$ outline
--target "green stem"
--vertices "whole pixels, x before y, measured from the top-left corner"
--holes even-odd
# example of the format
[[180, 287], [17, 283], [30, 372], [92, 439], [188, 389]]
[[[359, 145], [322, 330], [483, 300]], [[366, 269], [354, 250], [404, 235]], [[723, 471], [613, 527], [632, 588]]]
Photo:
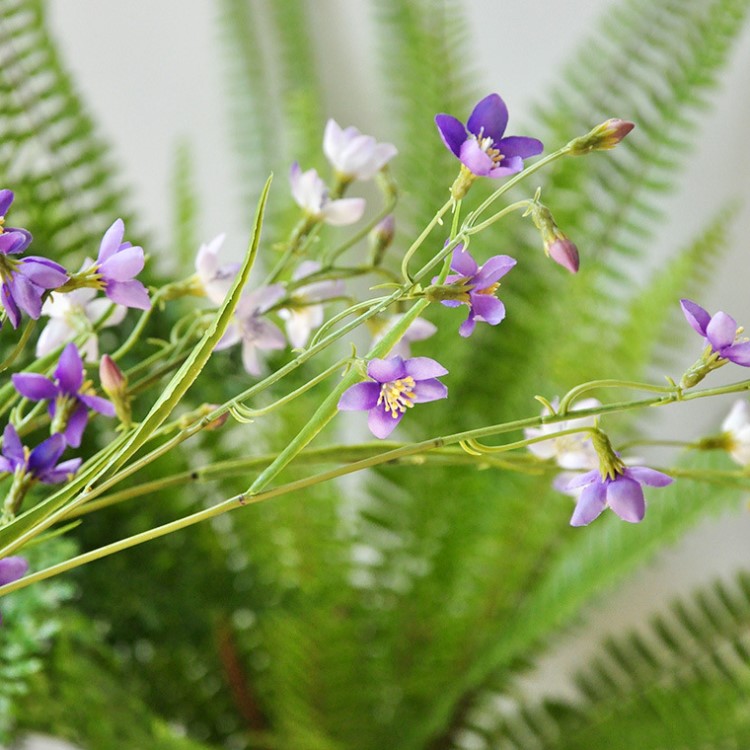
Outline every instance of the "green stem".
[[463, 232], [467, 237], [483, 231], [496, 222], [505, 216], [514, 211], [527, 208], [532, 201], [525, 199], [510, 204], [480, 224], [467, 227]]
[[3, 372], [11, 366], [20, 353], [24, 350], [33, 331], [36, 325], [37, 321], [31, 318], [27, 323], [19, 340], [15, 347], [2, 363], [0, 363], [0, 372]]
[[622, 388], [638, 390], [650, 392], [675, 394], [676, 398], [680, 398], [681, 389], [674, 385], [660, 386], [633, 381], [614, 379], [603, 379], [586, 382], [575, 387], [561, 398], [557, 412], [564, 415], [568, 413], [573, 402], [581, 395], [589, 391], [601, 388]]
[[441, 222], [442, 217], [453, 205], [452, 198], [443, 205], [406, 252], [402, 261], [401, 268], [402, 276], [409, 284], [413, 284], [415, 280], [408, 274], [408, 266], [411, 259], [416, 252], [421, 246], [434, 227]]

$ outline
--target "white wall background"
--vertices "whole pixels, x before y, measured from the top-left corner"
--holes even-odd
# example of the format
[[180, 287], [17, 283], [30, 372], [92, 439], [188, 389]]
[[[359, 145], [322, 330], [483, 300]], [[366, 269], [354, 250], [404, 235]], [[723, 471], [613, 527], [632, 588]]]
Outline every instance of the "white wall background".
[[[243, 247], [247, 230], [234, 216], [232, 155], [228, 143], [218, 38], [217, 4], [206, 0], [119, 3], [112, 0], [50, 1], [52, 24], [68, 63], [134, 188], [139, 207], [164, 240], [169, 230], [169, 171], [177, 139], [187, 137], [194, 148], [203, 198], [203, 231], [206, 239], [228, 230], [230, 246]], [[707, 116], [700, 144], [670, 205], [673, 218], [660, 232], [665, 252], [687, 242], [729, 197], [739, 197], [744, 203], [731, 256], [701, 300], [712, 311], [722, 308], [750, 326], [750, 298], [746, 292], [750, 278], [750, 154], [747, 131], [750, 120], [750, 26], [737, 47], [713, 112]], [[554, 82], [560, 66], [591, 29], [594, 21], [615, 3], [605, 0], [465, 0], [475, 41], [472, 63], [480, 72], [487, 91], [499, 91], [510, 105], [512, 122], [523, 123], [530, 104]], [[732, 516], [707, 522], [614, 595], [605, 596], [584, 635], [565, 644], [547, 660], [537, 678], [548, 690], [567, 690], [563, 676], [579, 661], [581, 648], [601, 634], [633, 624], [671, 595], [750, 563], [750, 517], [745, 508]], [[383, 117], [374, 83], [374, 41], [367, 0], [308, 0], [313, 13], [313, 34], [329, 93], [330, 114], [344, 124], [354, 124], [376, 135]], [[691, 434], [717, 427], [722, 415], [705, 409], [685, 410], [674, 426]]]

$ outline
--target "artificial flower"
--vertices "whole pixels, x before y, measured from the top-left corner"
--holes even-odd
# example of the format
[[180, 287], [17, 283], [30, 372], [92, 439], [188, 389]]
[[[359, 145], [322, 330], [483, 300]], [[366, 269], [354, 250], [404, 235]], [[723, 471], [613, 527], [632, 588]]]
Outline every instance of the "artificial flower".
[[0, 301], [13, 328], [17, 328], [20, 323], [21, 311], [25, 312], [33, 319], [39, 319], [42, 309], [42, 298], [45, 292], [63, 285], [69, 278], [63, 267], [45, 258], [34, 256], [19, 258], [11, 257], [23, 253], [32, 241], [32, 236], [27, 230], [5, 226], [5, 216], [14, 198], [13, 192], [4, 188], [0, 193], [0, 279], [2, 283], [0, 290]]
[[[128, 311], [124, 306], [115, 304], [107, 298], [97, 296], [96, 290], [88, 287], [76, 289], [65, 293], [52, 293], [44, 302], [41, 313], [50, 319], [42, 331], [36, 345], [36, 357], [42, 357], [81, 334], [88, 334], [87, 338], [80, 348], [81, 354], [87, 362], [96, 362], [99, 358], [98, 340], [94, 325], [98, 323], [102, 327], [110, 327], [120, 324]], [[89, 260], [84, 263], [84, 271], [93, 263]]]
[[519, 172], [523, 167], [523, 159], [540, 154], [543, 150], [543, 145], [538, 139], [521, 136], [504, 136], [508, 120], [507, 106], [498, 94], [491, 94], [479, 102], [474, 108], [465, 126], [456, 118], [447, 114], [438, 114], [434, 119], [444, 144], [473, 175], [499, 178]]
[[90, 383], [84, 383], [85, 370], [78, 349], [74, 343], [70, 343], [64, 348], [54, 373], [54, 381], [38, 373], [20, 373], [12, 375], [12, 382], [17, 391], [26, 398], [35, 401], [49, 401], [48, 410], [52, 421], [52, 431], [62, 433], [68, 446], [79, 447], [88, 419], [88, 411], [91, 409], [107, 416], [115, 416], [114, 406], [107, 400], [93, 394]]
[[128, 242], [123, 242], [124, 226], [122, 219], [117, 219], [105, 233], [100, 244], [98, 256], [93, 266], [89, 269], [89, 273], [93, 274], [98, 288], [102, 289], [108, 298], [117, 303], [125, 306], [145, 310], [150, 309], [151, 304], [146, 287], [134, 277], [143, 269], [145, 261], [143, 249]]
[[366, 202], [361, 198], [353, 198], [332, 200], [325, 185], [314, 168], [303, 172], [296, 161], [292, 166], [290, 172], [291, 189], [293, 198], [306, 214], [316, 220], [336, 226], [344, 226], [354, 223], [360, 219], [364, 212]]
[[218, 254], [225, 238], [225, 234], [220, 234], [207, 244], [202, 244], [196, 257], [195, 265], [198, 279], [207, 297], [216, 305], [222, 304], [230, 290], [241, 264], [235, 263], [220, 265], [218, 261]]
[[436, 378], [448, 373], [446, 369], [436, 361], [426, 357], [418, 357], [405, 360], [397, 355], [386, 359], [371, 359], [367, 366], [367, 374], [371, 380], [353, 385], [344, 392], [339, 400], [338, 407], [341, 411], [358, 410], [368, 411], [368, 427], [375, 436], [382, 439], [387, 437], [399, 423], [408, 409], [419, 403], [429, 402], [447, 397], [447, 387]]
[[323, 149], [326, 157], [342, 180], [349, 181], [354, 179], [369, 180], [389, 162], [397, 153], [397, 148], [391, 143], [378, 143], [372, 136], [364, 135], [356, 128], [351, 126], [343, 129], [332, 119], [328, 119], [324, 132]]
[[285, 291], [282, 284], [274, 284], [243, 295], [238, 304], [232, 321], [228, 326], [222, 338], [216, 346], [216, 350], [222, 350], [238, 343], [242, 343], [242, 359], [245, 370], [250, 374], [256, 376], [261, 375], [262, 367], [258, 354], [258, 350], [278, 350], [286, 347], [286, 340], [282, 331], [263, 314], [284, 297]]
[[742, 331], [732, 317], [721, 311], [712, 316], [703, 308], [694, 302], [683, 298], [680, 302], [684, 316], [693, 329], [705, 338], [712, 351], [722, 359], [743, 366], [750, 366], [750, 342], [746, 339], [739, 338]]
[[76, 473], [82, 461], [80, 457], [57, 464], [67, 445], [63, 435], [55, 433], [30, 451], [24, 447], [13, 425], [9, 423], [6, 427], [3, 434], [2, 455], [0, 455], [0, 472], [7, 472], [15, 475], [16, 480], [24, 480], [30, 484], [37, 481], [47, 484], [56, 484], [64, 482]]
[[[279, 316], [284, 320], [287, 336], [292, 347], [301, 348], [306, 345], [312, 331], [319, 327], [324, 321], [324, 308], [320, 302], [343, 295], [345, 291], [344, 281], [340, 279], [315, 282], [295, 288], [291, 295], [291, 300], [288, 305], [278, 311]], [[315, 261], [304, 261], [295, 271], [292, 277], [293, 281], [298, 281], [317, 272], [321, 269], [321, 264]]]
[[639, 522], [644, 518], [646, 508], [642, 485], [661, 487], [667, 486], [673, 481], [672, 477], [650, 468], [642, 466], [626, 467], [620, 464], [613, 476], [609, 474], [603, 475], [599, 468], [593, 470], [579, 476], [567, 484], [565, 491], [583, 488], [570, 521], [571, 526], [584, 526], [596, 519], [606, 507], [610, 508], [623, 520], [633, 523]]
[[494, 326], [500, 323], [505, 317], [505, 305], [495, 295], [500, 279], [516, 265], [516, 260], [506, 255], [492, 256], [484, 265], [479, 266], [469, 252], [463, 249], [463, 245], [459, 244], [454, 251], [451, 262], [451, 269], [457, 273], [448, 276], [445, 281], [445, 287], [455, 287], [456, 292], [448, 299], [441, 299], [442, 304], [451, 307], [457, 307], [465, 303], [469, 308], [468, 318], [459, 326], [459, 334], [463, 337], [469, 337], [473, 332], [477, 321], [482, 321]]

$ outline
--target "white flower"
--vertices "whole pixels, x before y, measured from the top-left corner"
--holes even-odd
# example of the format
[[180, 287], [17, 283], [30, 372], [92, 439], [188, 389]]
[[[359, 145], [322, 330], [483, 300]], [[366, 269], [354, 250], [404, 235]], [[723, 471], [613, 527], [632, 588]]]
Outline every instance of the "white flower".
[[316, 219], [335, 226], [343, 226], [351, 224], [359, 220], [364, 213], [365, 205], [364, 199], [357, 198], [330, 200], [327, 188], [315, 169], [309, 169], [304, 174], [296, 161], [292, 166], [290, 172], [291, 191], [294, 199], [301, 208], [310, 216]]
[[[342, 296], [345, 291], [343, 279], [315, 282], [295, 289], [292, 294], [292, 301], [291, 305], [278, 311], [279, 316], [284, 320], [288, 339], [293, 348], [301, 348], [306, 345], [312, 331], [319, 327], [323, 323], [324, 317], [323, 304], [312, 304], [336, 297]], [[315, 261], [304, 261], [296, 270], [292, 278], [296, 281], [304, 278], [320, 270], [321, 264]]]
[[[81, 334], [88, 333], [89, 337], [79, 349], [82, 356], [87, 362], [94, 362], [99, 360], [98, 341], [93, 325], [111, 310], [102, 326], [107, 327], [115, 326], [123, 320], [127, 312], [127, 308], [113, 303], [106, 297], [97, 297], [97, 291], [90, 288], [80, 288], [67, 293], [52, 293], [42, 306], [42, 315], [48, 316], [50, 320], [42, 331], [36, 345], [36, 357], [42, 357], [74, 339]], [[82, 270], [90, 266], [92, 261], [87, 259]]]
[[215, 348], [218, 351], [242, 342], [242, 359], [246, 372], [257, 377], [262, 373], [262, 365], [258, 355], [258, 350], [276, 350], [285, 348], [286, 340], [282, 331], [272, 322], [262, 315], [285, 295], [284, 287], [280, 284], [274, 284], [243, 295], [236, 308], [233, 320], [228, 326], [224, 335]]
[[[436, 326], [423, 318], [416, 318], [409, 326], [398, 341], [391, 349], [388, 356], [399, 356], [406, 360], [411, 357], [410, 342], [424, 340], [435, 334], [437, 330]], [[372, 341], [373, 345], [379, 342], [388, 332], [394, 328], [403, 317], [403, 313], [371, 319], [368, 323], [372, 332]]]
[[734, 461], [743, 466], [750, 465], [750, 407], [746, 400], [737, 400], [722, 424], [722, 430], [728, 438], [727, 450]]
[[[586, 432], [554, 437], [559, 432], [575, 428], [594, 427], [595, 417], [574, 418], [551, 424], [545, 424], [538, 428], [528, 428], [523, 431], [527, 439], [547, 436], [551, 439], [528, 445], [528, 449], [539, 458], [547, 460], [554, 459], [561, 468], [571, 470], [593, 469], [599, 467], [599, 460], [591, 441]], [[577, 402], [573, 407], [572, 411], [594, 408], [601, 405], [598, 400], [592, 398]], [[549, 411], [546, 407], [541, 414], [548, 415]], [[557, 398], [552, 403], [553, 407], [557, 409]]]
[[218, 254], [226, 234], [220, 234], [207, 244], [202, 244], [196, 257], [195, 265], [198, 278], [206, 295], [214, 304], [219, 305], [223, 303], [230, 289], [241, 264], [237, 263], [227, 264], [220, 266], [218, 262]]
[[323, 148], [325, 155], [338, 174], [346, 180], [356, 179], [365, 180], [371, 179], [391, 159], [397, 154], [397, 148], [391, 143], [378, 143], [372, 136], [364, 135], [356, 127], [348, 127], [344, 130], [332, 119], [328, 119], [324, 133]]

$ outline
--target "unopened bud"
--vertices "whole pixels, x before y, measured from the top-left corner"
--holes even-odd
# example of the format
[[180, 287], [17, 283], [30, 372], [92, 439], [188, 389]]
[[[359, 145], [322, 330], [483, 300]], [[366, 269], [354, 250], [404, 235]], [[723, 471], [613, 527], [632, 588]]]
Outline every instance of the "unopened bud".
[[368, 237], [369, 243], [369, 263], [373, 266], [377, 266], [381, 263], [386, 251], [392, 243], [395, 235], [395, 218], [393, 214], [388, 214], [372, 229]]
[[635, 127], [634, 123], [617, 118], [611, 118], [597, 126], [586, 135], [575, 139], [568, 144], [569, 154], [574, 155], [582, 155], [593, 151], [614, 149], [631, 131]]
[[125, 427], [130, 427], [132, 423], [131, 401], [128, 391], [128, 382], [126, 377], [112, 358], [106, 354], [101, 358], [99, 372], [102, 389], [111, 400], [118, 418]]
[[572, 273], [576, 273], [579, 269], [579, 256], [577, 247], [557, 225], [549, 209], [535, 199], [530, 209], [531, 217], [542, 236], [545, 254], [557, 263]]

